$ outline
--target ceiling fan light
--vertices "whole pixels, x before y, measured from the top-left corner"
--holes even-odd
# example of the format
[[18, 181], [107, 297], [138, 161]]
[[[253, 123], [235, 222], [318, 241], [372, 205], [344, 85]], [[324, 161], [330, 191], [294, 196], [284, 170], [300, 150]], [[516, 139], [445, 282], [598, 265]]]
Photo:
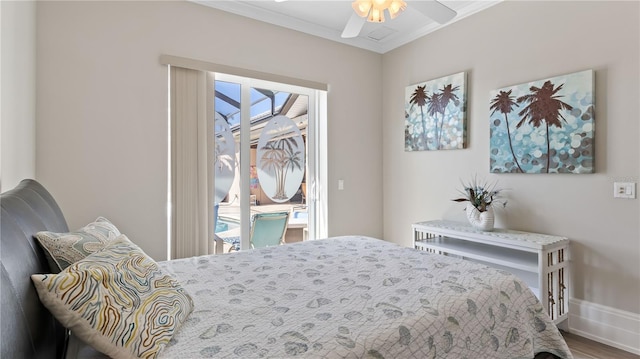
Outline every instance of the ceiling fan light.
[[406, 9], [406, 2], [403, 0], [356, 0], [352, 2], [352, 7], [358, 16], [367, 18], [368, 22], [376, 22], [380, 23], [385, 21], [384, 14], [386, 9], [389, 13], [390, 16], [393, 20], [398, 14]]
[[369, 1], [373, 4], [373, 8], [378, 8], [379, 10], [383, 10], [388, 8], [393, 1], [394, 0], [371, 0]]
[[405, 1], [401, 0], [393, 0], [390, 5], [388, 9], [389, 13], [391, 19], [395, 19], [399, 13], [405, 10], [407, 5]]
[[378, 22], [380, 23], [385, 21], [384, 14], [384, 9], [378, 9], [374, 6], [371, 10], [371, 11], [367, 20], [370, 22]]
[[371, 0], [357, 0], [352, 3], [352, 7], [357, 14], [361, 17], [366, 17], [368, 16], [372, 6], [372, 4]]

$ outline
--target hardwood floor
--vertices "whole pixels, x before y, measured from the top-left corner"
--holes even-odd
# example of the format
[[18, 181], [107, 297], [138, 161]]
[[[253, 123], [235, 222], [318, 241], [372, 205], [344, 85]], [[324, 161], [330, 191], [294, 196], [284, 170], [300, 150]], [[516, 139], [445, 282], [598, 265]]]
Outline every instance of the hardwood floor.
[[562, 332], [563, 336], [569, 347], [575, 359], [640, 359], [640, 356], [594, 341], [566, 332]]

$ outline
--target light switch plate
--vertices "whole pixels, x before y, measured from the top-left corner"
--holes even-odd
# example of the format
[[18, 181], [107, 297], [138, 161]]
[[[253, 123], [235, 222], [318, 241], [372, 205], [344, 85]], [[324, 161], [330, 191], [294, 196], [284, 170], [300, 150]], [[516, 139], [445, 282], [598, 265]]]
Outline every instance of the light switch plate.
[[614, 182], [614, 198], [619, 198], [636, 199], [636, 182]]

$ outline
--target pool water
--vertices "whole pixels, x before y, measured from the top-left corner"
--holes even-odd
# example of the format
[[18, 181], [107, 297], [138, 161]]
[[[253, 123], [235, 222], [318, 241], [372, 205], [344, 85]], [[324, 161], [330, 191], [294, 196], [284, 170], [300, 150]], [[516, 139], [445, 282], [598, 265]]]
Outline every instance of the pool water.
[[216, 224], [215, 233], [223, 232], [228, 230], [228, 224], [221, 221], [218, 221]]
[[218, 217], [216, 224], [215, 230], [215, 234], [216, 233], [227, 231], [239, 227], [239, 224], [235, 221], [229, 218], [223, 217]]
[[308, 218], [308, 212], [304, 211], [295, 211], [292, 213], [292, 217], [295, 218]]

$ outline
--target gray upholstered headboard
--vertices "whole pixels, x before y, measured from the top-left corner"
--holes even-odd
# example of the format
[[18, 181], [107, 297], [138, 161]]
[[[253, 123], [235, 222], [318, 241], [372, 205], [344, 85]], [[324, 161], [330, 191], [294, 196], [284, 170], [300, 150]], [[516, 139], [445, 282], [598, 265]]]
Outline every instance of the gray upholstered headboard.
[[0, 289], [1, 311], [1, 331], [0, 358], [61, 358], [64, 354], [66, 339], [65, 330], [41, 303], [30, 278], [31, 273], [50, 273], [44, 253], [33, 236], [38, 231], [47, 230], [57, 232], [68, 232], [68, 227], [62, 212], [52, 196], [42, 185], [33, 180], [24, 180], [14, 189], [3, 193], [0, 198], [1, 211], [0, 242], [1, 285]]

